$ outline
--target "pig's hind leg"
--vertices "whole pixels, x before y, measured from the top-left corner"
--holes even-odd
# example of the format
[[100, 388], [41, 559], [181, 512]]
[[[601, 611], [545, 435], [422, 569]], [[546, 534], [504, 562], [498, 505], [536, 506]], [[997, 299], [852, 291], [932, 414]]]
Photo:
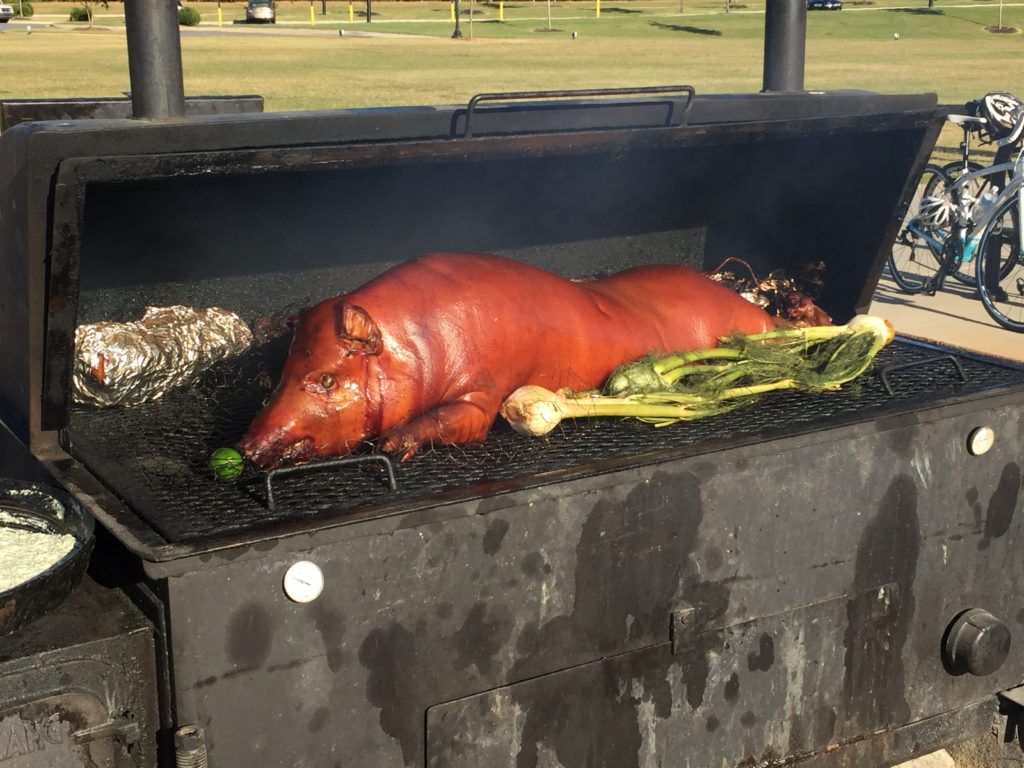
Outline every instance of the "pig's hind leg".
[[483, 393], [471, 393], [454, 402], [441, 404], [406, 424], [392, 430], [385, 435], [381, 447], [384, 452], [397, 453], [402, 461], [409, 459], [424, 445], [436, 442], [445, 445], [483, 441], [496, 417], [500, 402], [495, 402], [493, 397]]

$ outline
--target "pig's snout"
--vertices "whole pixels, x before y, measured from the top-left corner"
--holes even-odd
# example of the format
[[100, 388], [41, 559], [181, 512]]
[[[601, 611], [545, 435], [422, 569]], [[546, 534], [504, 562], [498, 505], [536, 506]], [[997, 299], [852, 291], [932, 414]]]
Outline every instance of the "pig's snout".
[[272, 469], [283, 465], [300, 463], [310, 460], [314, 455], [314, 443], [311, 437], [296, 437], [294, 433], [283, 427], [264, 434], [254, 434], [252, 430], [244, 436], [239, 445], [240, 451], [257, 467], [264, 470]]

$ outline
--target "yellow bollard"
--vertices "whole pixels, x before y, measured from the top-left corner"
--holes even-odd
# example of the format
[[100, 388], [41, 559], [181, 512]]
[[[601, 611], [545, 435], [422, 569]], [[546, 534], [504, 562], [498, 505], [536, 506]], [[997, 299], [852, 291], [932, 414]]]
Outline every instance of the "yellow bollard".
[[311, 27], [315, 26], [315, 15], [313, 3], [311, 1], [309, 10], [310, 12], [310, 23]]
[[354, 22], [354, 7], [352, 3], [353, 2], [349, 2], [348, 8], [349, 22]]
[[220, 6], [218, 6], [217, 12], [218, 26], [222, 26], [223, 24], [223, 19], [222, 10]]
[[450, 3], [450, 21], [454, 23], [455, 19], [455, 7], [454, 3]]
[[503, 4], [502, 0], [499, 0], [498, 19], [502, 22], [504, 21], [504, 17]]
[[595, 0], [596, 5], [595, 6], [595, 18], [600, 18], [601, 14], [601, 0]]

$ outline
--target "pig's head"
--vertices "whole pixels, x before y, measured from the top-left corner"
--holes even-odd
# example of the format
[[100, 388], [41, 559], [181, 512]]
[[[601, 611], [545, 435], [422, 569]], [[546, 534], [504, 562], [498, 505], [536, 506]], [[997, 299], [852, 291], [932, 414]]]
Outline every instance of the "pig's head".
[[367, 391], [370, 367], [375, 365], [382, 348], [381, 333], [376, 324], [362, 308], [338, 297], [301, 312], [296, 325], [295, 333], [279, 384], [270, 401], [253, 421], [239, 445], [240, 450], [258, 467], [268, 469], [282, 465], [305, 462], [316, 457], [344, 455], [351, 452], [370, 436], [380, 404], [371, 403]]

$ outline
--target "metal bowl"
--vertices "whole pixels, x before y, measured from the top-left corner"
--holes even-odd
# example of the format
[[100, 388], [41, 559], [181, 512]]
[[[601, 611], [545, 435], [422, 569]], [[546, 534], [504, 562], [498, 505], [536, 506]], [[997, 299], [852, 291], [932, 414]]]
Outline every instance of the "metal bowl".
[[50, 566], [29, 579], [0, 593], [0, 635], [9, 634], [60, 605], [79, 584], [84, 574], [94, 542], [94, 519], [87, 511], [66, 493], [45, 485], [0, 478], [0, 527], [13, 527], [59, 534], [71, 534], [76, 540], [71, 550]]

